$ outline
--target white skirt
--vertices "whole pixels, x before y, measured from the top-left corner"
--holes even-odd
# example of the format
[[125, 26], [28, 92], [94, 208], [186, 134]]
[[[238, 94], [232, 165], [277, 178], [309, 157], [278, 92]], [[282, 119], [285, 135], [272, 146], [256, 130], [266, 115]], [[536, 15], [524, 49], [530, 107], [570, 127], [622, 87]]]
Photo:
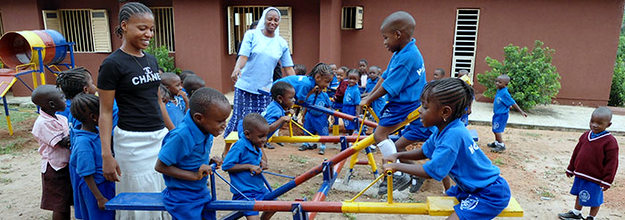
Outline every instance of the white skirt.
[[[161, 192], [165, 187], [163, 176], [154, 169], [163, 140], [168, 131], [166, 128], [157, 131], [147, 132], [126, 131], [117, 127], [114, 129], [113, 144], [115, 158], [121, 170], [120, 182], [116, 182], [116, 194], [124, 192]], [[135, 219], [152, 219], [156, 220], [165, 219], [172, 219], [167, 212], [145, 211], [116, 211], [116, 219], [120, 220]]]

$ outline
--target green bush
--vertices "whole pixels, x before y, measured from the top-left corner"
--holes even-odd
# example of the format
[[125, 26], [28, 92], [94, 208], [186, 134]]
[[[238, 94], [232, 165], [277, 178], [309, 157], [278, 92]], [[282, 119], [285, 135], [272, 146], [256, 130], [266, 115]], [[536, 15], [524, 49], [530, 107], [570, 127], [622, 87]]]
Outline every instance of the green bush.
[[625, 36], [620, 36], [619, 44], [614, 68], [614, 74], [613, 76], [608, 105], [615, 106], [623, 106], [625, 103]]
[[539, 104], [549, 104], [553, 98], [557, 95], [561, 86], [559, 80], [561, 78], [552, 62], [552, 56], [556, 51], [547, 47], [543, 47], [544, 43], [537, 40], [534, 46], [531, 50], [526, 47], [521, 48], [510, 44], [504, 48], [504, 58], [503, 62], [487, 57], [486, 61], [491, 69], [482, 74], [477, 75], [478, 82], [487, 88], [484, 92], [484, 96], [494, 98], [496, 91], [496, 87], [494, 83], [496, 77], [503, 74], [507, 74], [511, 79], [508, 88], [512, 96], [520, 107], [526, 110], [530, 109]]
[[153, 42], [151, 42], [150, 45], [145, 51], [150, 54], [154, 56], [157, 60], [159, 67], [163, 69], [165, 73], [166, 72], [171, 72], [180, 73], [181, 71], [180, 69], [175, 67], [174, 58], [170, 56], [169, 55], [169, 50], [165, 45], [158, 47], [154, 46]]

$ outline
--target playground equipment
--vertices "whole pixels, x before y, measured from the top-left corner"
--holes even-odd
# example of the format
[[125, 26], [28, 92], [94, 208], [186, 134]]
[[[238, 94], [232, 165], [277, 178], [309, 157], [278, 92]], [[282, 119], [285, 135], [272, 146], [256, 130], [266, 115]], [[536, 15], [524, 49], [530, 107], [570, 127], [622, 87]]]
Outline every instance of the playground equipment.
[[[32, 31], [18, 31], [5, 33], [0, 39], [0, 59], [4, 65], [4, 69], [0, 69], [0, 96], [2, 98], [10, 136], [13, 135], [13, 129], [11, 123], [9, 110], [5, 96], [11, 87], [18, 81], [25, 85], [31, 91], [40, 84], [42, 85], [46, 84], [45, 77], [45, 71], [47, 68], [50, 72], [55, 73], [61, 69], [57, 66], [63, 66], [68, 69], [75, 68], [72, 42], [67, 42], [63, 36], [58, 32], [54, 30], [36, 30]], [[33, 86], [32, 88], [20, 77], [29, 73], [32, 74]], [[70, 55], [70, 63], [61, 63], [66, 58], [68, 50]], [[37, 81], [40, 77], [40, 82]]]

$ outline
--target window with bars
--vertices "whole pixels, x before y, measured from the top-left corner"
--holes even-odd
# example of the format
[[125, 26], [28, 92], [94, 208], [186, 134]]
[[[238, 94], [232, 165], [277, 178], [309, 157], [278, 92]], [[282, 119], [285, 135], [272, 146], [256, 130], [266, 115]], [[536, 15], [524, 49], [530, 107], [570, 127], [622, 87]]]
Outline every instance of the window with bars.
[[359, 6], [348, 6], [342, 8], [341, 21], [341, 28], [345, 30], [351, 30], [356, 29], [358, 30], [363, 28], [363, 7]]
[[173, 7], [151, 7], [154, 16], [155, 26], [155, 31], [153, 40], [153, 44], [158, 47], [162, 46], [166, 46], [170, 52], [175, 52], [174, 29], [174, 16]]
[[111, 52], [111, 45], [109, 24], [108, 17], [106, 10], [84, 9], [63, 9], [59, 10], [44, 10], [43, 15], [44, 25], [45, 29], [51, 29], [59, 31], [65, 37], [67, 41], [75, 43], [73, 47], [75, 52]]
[[480, 9], [458, 9], [457, 12], [455, 34], [453, 49], [452, 65], [451, 72], [452, 76], [456, 78], [458, 71], [465, 69], [469, 72], [469, 77], [472, 81], [474, 74], [475, 58], [479, 20]]
[[[239, 49], [240, 44], [243, 39], [245, 33], [253, 22], [259, 20], [262, 15], [263, 10], [270, 6], [227, 6], [228, 24], [228, 40], [229, 44], [228, 49], [229, 54], [237, 54]], [[291, 7], [276, 7], [280, 12], [281, 15], [279, 27], [280, 31], [280, 36], [286, 40], [289, 46], [290, 52], [293, 53], [292, 34], [292, 22]]]

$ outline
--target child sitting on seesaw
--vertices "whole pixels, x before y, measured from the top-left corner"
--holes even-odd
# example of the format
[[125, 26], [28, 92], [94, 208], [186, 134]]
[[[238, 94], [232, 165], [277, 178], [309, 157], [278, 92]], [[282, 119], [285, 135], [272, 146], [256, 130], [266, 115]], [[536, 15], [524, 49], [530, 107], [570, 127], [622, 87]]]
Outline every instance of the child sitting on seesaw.
[[65, 100], [61, 91], [52, 85], [41, 85], [32, 92], [31, 99], [33, 103], [40, 107], [40, 114], [37, 118], [33, 126], [32, 133], [40, 146], [38, 150], [42, 158], [41, 163], [40, 170], [42, 178], [42, 191], [41, 208], [47, 210], [53, 211], [53, 219], [70, 219], [70, 206], [73, 204], [71, 183], [68, 166], [70, 155], [70, 142], [68, 121], [65, 116], [54, 114], [65, 110], [66, 105]]
[[[263, 159], [263, 147], [267, 140], [267, 135], [269, 131], [269, 127], [265, 119], [259, 113], [248, 113], [243, 120], [243, 130], [238, 130], [244, 134], [231, 148], [225, 158], [221, 169], [229, 173], [232, 185], [231, 190], [233, 194], [233, 200], [247, 200], [245, 199], [261, 200], [268, 191], [264, 184], [263, 177], [260, 175], [263, 169], [267, 169], [267, 161]], [[259, 211], [245, 211], [244, 214], [248, 220], [255, 219], [259, 219]], [[267, 217], [263, 214], [263, 220]]]
[[318, 63], [307, 76], [301, 76], [297, 75], [284, 77], [276, 81], [275, 83], [280, 82], [286, 82], [290, 84], [294, 87], [296, 100], [301, 103], [305, 102], [308, 97], [315, 92], [322, 91], [327, 88], [331, 81], [333, 77], [332, 70], [330, 66], [324, 63]]
[[169, 132], [164, 139], [155, 167], [156, 171], [162, 173], [165, 181], [166, 188], [162, 191], [163, 201], [166, 210], [172, 215], [173, 219], [216, 219], [215, 211], [206, 209], [206, 206], [211, 199], [210, 191], [207, 187], [207, 176], [212, 172], [209, 163], [216, 163], [218, 167], [222, 161], [217, 157], [209, 158], [210, 151], [213, 143], [213, 137], [219, 135], [224, 131], [227, 119], [231, 111], [230, 105], [226, 97], [221, 93], [211, 88], [202, 88], [194, 92], [190, 100], [190, 109], [179, 126]]
[[590, 206], [590, 214], [584, 219], [589, 220], [593, 220], [598, 213], [600, 206], [603, 202], [603, 192], [610, 188], [618, 168], [618, 162], [619, 148], [617, 140], [606, 129], [611, 125], [612, 113], [607, 107], [599, 107], [593, 111], [590, 122], [590, 130], [582, 134], [574, 150], [567, 168], [566, 173], [566, 177], [575, 177], [570, 193], [576, 196], [575, 208], [566, 213], [562, 213], [557, 216], [562, 219], [583, 219], [581, 211], [583, 206]]
[[[439, 129], [423, 144], [421, 149], [397, 153], [384, 157], [384, 169], [395, 171], [400, 171], [425, 178], [431, 178], [441, 181], [447, 174], [457, 184], [447, 191], [447, 195], [456, 197], [460, 203], [454, 206], [454, 211], [447, 219], [491, 219], [500, 214], [502, 210], [506, 208], [510, 199], [510, 189], [505, 179], [501, 177], [499, 168], [492, 163], [473, 140], [469, 132], [459, 119], [471, 101], [474, 94], [473, 89], [461, 80], [456, 78], [448, 78], [431, 82], [425, 87], [421, 97], [422, 105], [419, 111], [420, 119], [425, 127], [435, 126]], [[395, 163], [398, 159], [413, 160], [419, 160], [430, 159], [424, 165], [416, 164]]]
[[71, 152], [69, 164], [71, 169], [74, 171], [71, 177], [73, 190], [75, 214], [77, 219], [115, 219], [115, 211], [109, 210], [105, 210], [105, 205], [107, 201], [115, 196], [115, 183], [105, 179], [102, 173], [102, 165], [101, 146], [99, 134], [97, 126], [99, 118], [99, 99], [95, 95], [89, 94], [79, 94], [73, 97], [71, 108], [71, 114], [75, 119], [81, 123], [80, 129], [75, 129], [72, 135]]

